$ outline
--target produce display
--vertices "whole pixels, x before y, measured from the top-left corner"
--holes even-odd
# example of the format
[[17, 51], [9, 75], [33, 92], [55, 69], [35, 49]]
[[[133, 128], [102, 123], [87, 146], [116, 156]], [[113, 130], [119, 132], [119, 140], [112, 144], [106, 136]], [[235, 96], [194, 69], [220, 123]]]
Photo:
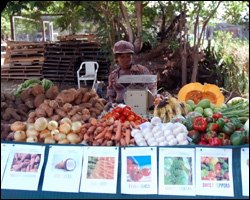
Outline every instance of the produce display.
[[178, 94], [178, 98], [171, 96], [165, 97], [160, 95], [155, 98], [154, 105], [153, 118], [149, 119], [136, 114], [129, 105], [121, 104], [112, 104], [104, 99], [99, 97], [94, 89], [86, 88], [75, 89], [71, 88], [60, 91], [59, 88], [47, 79], [40, 80], [30, 79], [21, 84], [13, 94], [1, 93], [1, 129], [2, 127], [1, 139], [6, 140], [22, 142], [30, 142], [68, 144], [79, 144], [99, 146], [131, 146], [129, 145], [147, 146], [198, 145], [212, 146], [231, 145], [240, 145], [249, 143], [249, 100], [241, 97], [236, 97], [225, 103], [225, 99], [218, 86], [211, 84], [190, 83], [182, 87]]

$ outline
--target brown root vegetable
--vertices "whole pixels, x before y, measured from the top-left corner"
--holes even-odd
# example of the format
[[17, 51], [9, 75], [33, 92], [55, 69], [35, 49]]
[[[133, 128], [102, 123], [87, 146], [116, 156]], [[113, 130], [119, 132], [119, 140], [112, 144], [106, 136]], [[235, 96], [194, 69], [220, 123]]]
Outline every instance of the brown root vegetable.
[[26, 121], [29, 123], [34, 123], [35, 121], [35, 117], [28, 117], [28, 119]]
[[86, 114], [82, 115], [82, 121], [87, 122], [91, 116], [90, 114]]
[[8, 135], [11, 131], [10, 126], [10, 124], [5, 124], [1, 123], [1, 139], [4, 140], [6, 139]]
[[79, 88], [77, 91], [77, 92], [74, 103], [75, 104], [77, 105], [82, 103], [82, 99], [84, 94], [87, 90], [85, 92], [85, 88]]
[[35, 109], [36, 117], [46, 117], [47, 115], [46, 111], [41, 108], [40, 109], [39, 107]]
[[35, 98], [34, 101], [34, 105], [36, 108], [40, 106], [43, 102], [45, 99], [46, 98], [44, 93], [40, 93], [42, 94], [38, 94]]
[[104, 106], [103, 106], [98, 102], [97, 101], [94, 105], [94, 107], [100, 111], [103, 111]]
[[69, 103], [65, 103], [62, 108], [63, 111], [67, 113], [72, 110], [72, 106], [73, 108], [72, 104]]
[[95, 97], [98, 96], [95, 90], [96, 89], [91, 89], [89, 92], [91, 97]]
[[92, 104], [90, 103], [83, 103], [79, 105], [82, 109], [83, 107], [83, 109], [88, 108], [88, 109], [92, 107]]
[[29, 106], [27, 107], [31, 109], [35, 108], [34, 101], [34, 97], [30, 97], [24, 101], [25, 103], [25, 105]]
[[57, 114], [64, 118], [64, 117], [68, 116], [67, 115], [64, 111], [59, 108], [55, 110], [56, 114]]
[[76, 114], [71, 117], [71, 121], [73, 122], [82, 121], [83, 117], [83, 116], [77, 113], [78, 114]]
[[9, 93], [4, 93], [5, 101], [15, 101], [15, 96]]
[[2, 119], [6, 121], [9, 121], [11, 118], [12, 117], [10, 113], [6, 113], [5, 110], [3, 114], [1, 112]]
[[28, 116], [29, 117], [34, 118], [32, 117], [36, 117], [36, 112], [33, 111], [29, 113]]
[[37, 84], [33, 86], [31, 92], [33, 95], [34, 96], [36, 96], [40, 94], [45, 93], [43, 86], [39, 84]]
[[54, 100], [50, 100], [49, 103], [48, 103], [51, 108], [55, 109], [59, 108], [59, 106], [58, 102]]
[[4, 109], [8, 107], [8, 104], [5, 102], [1, 102], [1, 109]]
[[91, 96], [89, 92], [86, 92], [83, 97], [82, 102], [85, 103], [89, 102], [89, 101], [91, 97]]
[[61, 116], [59, 115], [54, 115], [49, 119], [53, 120], [57, 121], [57, 122], [61, 120]]
[[23, 102], [27, 102], [25, 101], [31, 97], [33, 97], [32, 92], [32, 88], [29, 88], [21, 92], [20, 97]]
[[82, 110], [80, 106], [73, 106], [73, 107], [68, 113], [69, 116], [72, 116], [76, 114], [76, 113], [81, 111]]
[[48, 89], [45, 93], [46, 98], [51, 99], [49, 100], [54, 100], [57, 96], [59, 93], [59, 88], [55, 85], [54, 85]]
[[18, 106], [16, 107], [19, 112], [20, 110], [26, 113], [27, 114], [30, 109], [29, 110], [28, 106], [22, 103], [20, 104], [15, 104]]
[[93, 107], [89, 109], [90, 113], [95, 113], [97, 117], [100, 113], [101, 115], [102, 110], [100, 110], [96, 108]]
[[71, 89], [60, 91], [62, 92], [58, 94], [55, 100], [60, 104], [58, 105], [62, 105], [66, 103], [72, 103], [75, 99], [75, 97], [77, 93], [76, 89], [72, 88]]
[[21, 116], [17, 114], [17, 110], [13, 108], [6, 108], [5, 112], [8, 116], [10, 114], [15, 121], [20, 121], [21, 120]]

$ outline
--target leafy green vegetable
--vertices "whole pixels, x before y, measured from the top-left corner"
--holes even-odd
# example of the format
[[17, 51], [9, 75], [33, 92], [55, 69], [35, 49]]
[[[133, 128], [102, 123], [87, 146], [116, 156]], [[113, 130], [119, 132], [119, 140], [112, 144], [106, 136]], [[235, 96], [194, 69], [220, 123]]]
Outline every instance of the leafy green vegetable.
[[167, 185], [184, 185], [191, 184], [190, 181], [190, 169], [187, 168], [184, 163], [183, 158], [179, 157], [175, 158], [170, 158], [168, 159], [172, 159], [172, 163], [168, 170], [167, 170], [164, 182]]
[[30, 79], [23, 82], [23, 83], [19, 85], [17, 89], [12, 93], [14, 94], [12, 95], [19, 96], [22, 92], [23, 91], [29, 88], [35, 86], [33, 85], [40, 84], [41, 82], [41, 81], [37, 79]]
[[53, 87], [53, 82], [52, 81], [47, 79], [43, 79], [41, 82], [42, 85], [45, 91], [48, 90], [52, 85]]

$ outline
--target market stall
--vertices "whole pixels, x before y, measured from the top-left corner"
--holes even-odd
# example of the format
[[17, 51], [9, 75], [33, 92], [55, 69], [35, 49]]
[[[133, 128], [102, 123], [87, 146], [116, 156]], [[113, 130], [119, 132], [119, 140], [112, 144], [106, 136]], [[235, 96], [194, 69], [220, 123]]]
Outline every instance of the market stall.
[[154, 110], [141, 115], [140, 110], [135, 111], [133, 105], [121, 104], [112, 104], [97, 95], [95, 90], [87, 88], [61, 90], [49, 80], [29, 80], [20, 85], [13, 94], [1, 94], [2, 119], [1, 164], [1, 198], [8, 198], [119, 198], [212, 198], [249, 198], [249, 116], [249, 99], [237, 98], [227, 102], [217, 86], [211, 84], [203, 85], [196, 83], [189, 84], [181, 88], [177, 97], [160, 95], [154, 100]]

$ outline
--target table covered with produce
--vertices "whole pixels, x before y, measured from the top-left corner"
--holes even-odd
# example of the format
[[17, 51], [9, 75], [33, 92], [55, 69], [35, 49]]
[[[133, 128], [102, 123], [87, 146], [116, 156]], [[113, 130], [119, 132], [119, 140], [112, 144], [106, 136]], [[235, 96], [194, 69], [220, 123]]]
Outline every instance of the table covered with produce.
[[71, 88], [62, 90], [48, 79], [39, 80], [31, 79], [22, 83], [12, 94], [1, 93], [1, 158], [1, 198], [16, 198], [21, 196], [25, 198], [169, 198], [249, 198], [249, 99], [241, 97], [236, 97], [226, 101], [224, 96], [216, 85], [210, 84], [190, 83], [181, 88], [177, 95], [157, 95], [154, 101], [154, 109], [146, 115], [140, 117], [129, 105], [111, 103], [100, 97], [94, 89], [86, 88], [75, 89]]

